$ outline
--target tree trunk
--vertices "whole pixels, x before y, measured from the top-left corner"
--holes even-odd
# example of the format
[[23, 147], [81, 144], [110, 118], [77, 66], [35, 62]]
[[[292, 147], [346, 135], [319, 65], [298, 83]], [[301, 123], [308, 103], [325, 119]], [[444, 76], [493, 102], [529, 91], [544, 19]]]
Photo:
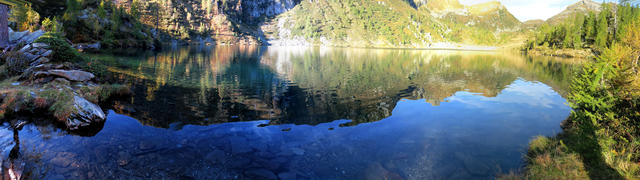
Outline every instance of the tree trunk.
[[2, 48], [6, 47], [9, 43], [9, 39], [8, 22], [8, 6], [4, 4], [0, 4], [0, 48]]

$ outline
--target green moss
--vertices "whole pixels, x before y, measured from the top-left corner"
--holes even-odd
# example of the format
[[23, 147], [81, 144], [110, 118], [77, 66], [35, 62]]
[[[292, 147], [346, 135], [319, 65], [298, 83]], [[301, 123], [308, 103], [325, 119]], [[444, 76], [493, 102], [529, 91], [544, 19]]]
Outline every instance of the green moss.
[[48, 44], [53, 52], [51, 60], [55, 62], [80, 62], [85, 58], [79, 53], [60, 35], [56, 33], [46, 33], [34, 42]]

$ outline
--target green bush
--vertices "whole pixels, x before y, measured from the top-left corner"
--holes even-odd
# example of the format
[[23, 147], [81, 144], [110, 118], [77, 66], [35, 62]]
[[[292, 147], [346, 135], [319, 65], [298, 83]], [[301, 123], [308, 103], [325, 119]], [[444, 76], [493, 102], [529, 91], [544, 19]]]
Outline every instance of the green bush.
[[57, 33], [48, 32], [36, 40], [35, 42], [48, 44], [53, 52], [51, 60], [55, 62], [79, 62], [84, 59], [61, 35]]

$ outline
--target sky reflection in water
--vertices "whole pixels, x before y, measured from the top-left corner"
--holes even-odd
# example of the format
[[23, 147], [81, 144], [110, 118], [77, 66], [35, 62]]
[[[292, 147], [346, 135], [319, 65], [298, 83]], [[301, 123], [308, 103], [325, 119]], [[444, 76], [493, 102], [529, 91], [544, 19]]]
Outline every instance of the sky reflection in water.
[[[21, 154], [32, 177], [88, 179], [110, 177], [224, 179], [241, 178], [292, 177], [300, 179], [471, 179], [488, 179], [501, 172], [508, 172], [523, 166], [522, 158], [529, 140], [535, 135], [552, 135], [561, 131], [559, 125], [569, 114], [570, 110], [561, 94], [566, 87], [566, 78], [560, 77], [570, 73], [570, 65], [554, 61], [501, 54], [388, 50], [307, 50], [296, 52], [280, 49], [230, 49], [200, 51], [191, 49], [170, 51], [137, 60], [128, 59], [130, 64], [112, 66], [117, 80], [134, 86], [137, 96], [125, 101], [137, 110], [133, 113], [123, 108], [110, 110], [104, 128], [92, 137], [74, 136], [48, 125], [28, 125], [20, 132]], [[12, 132], [2, 127], [0, 143], [12, 144]], [[11, 149], [10, 145], [2, 151], [4, 156]]]

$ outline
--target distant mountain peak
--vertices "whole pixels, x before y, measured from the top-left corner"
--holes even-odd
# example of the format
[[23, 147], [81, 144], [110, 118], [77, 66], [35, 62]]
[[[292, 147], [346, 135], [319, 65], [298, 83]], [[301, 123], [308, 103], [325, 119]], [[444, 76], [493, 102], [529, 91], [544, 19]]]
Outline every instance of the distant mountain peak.
[[428, 9], [435, 12], [444, 11], [448, 11], [460, 9], [464, 9], [464, 6], [457, 0], [428, 0], [426, 4]]
[[576, 14], [585, 14], [589, 12], [598, 12], [601, 10], [602, 4], [591, 0], [582, 0], [580, 1], [568, 6], [565, 10], [554, 16], [548, 19], [547, 22], [554, 23], [562, 22], [564, 19], [569, 18], [575, 15]]
[[469, 6], [469, 9], [472, 14], [474, 14], [479, 15], [497, 11], [497, 10], [506, 9], [504, 5], [503, 5], [498, 1], [494, 1], [496, 0], [473, 5]]

